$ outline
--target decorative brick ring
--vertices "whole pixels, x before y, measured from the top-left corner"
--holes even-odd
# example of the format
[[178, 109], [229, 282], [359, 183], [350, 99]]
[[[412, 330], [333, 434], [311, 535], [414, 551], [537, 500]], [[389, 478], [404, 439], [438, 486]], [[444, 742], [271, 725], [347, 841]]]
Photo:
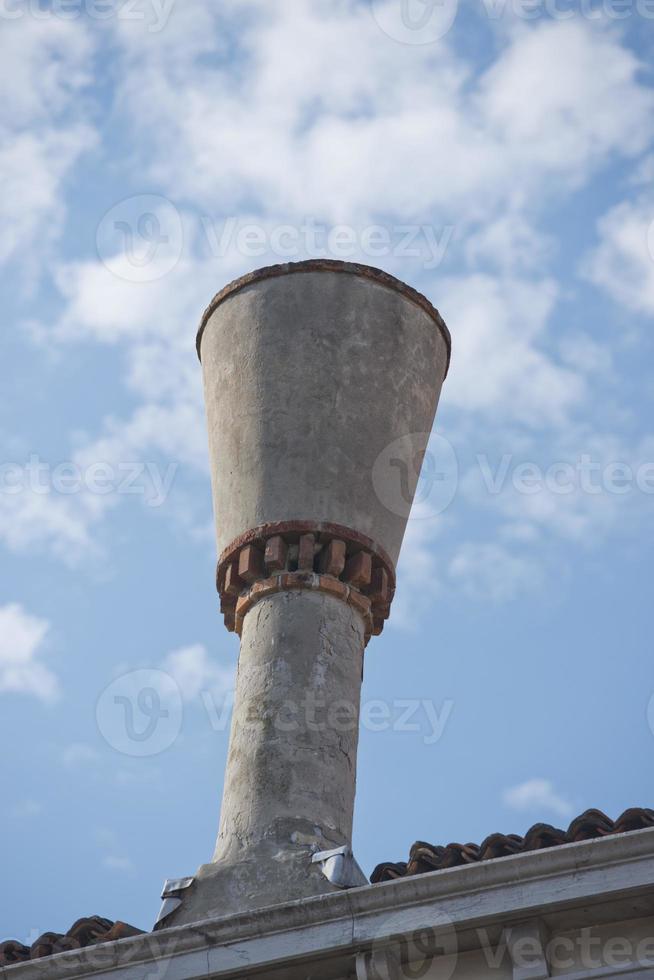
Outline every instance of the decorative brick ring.
[[280, 591], [311, 589], [325, 592], [341, 599], [362, 613], [366, 626], [366, 641], [373, 635], [379, 635], [388, 616], [395, 589], [395, 572], [393, 564], [384, 550], [370, 539], [348, 527], [324, 522], [288, 521], [257, 526], [239, 537], [224, 550], [218, 562], [217, 581], [221, 609], [227, 629], [240, 635], [245, 614], [258, 600]]

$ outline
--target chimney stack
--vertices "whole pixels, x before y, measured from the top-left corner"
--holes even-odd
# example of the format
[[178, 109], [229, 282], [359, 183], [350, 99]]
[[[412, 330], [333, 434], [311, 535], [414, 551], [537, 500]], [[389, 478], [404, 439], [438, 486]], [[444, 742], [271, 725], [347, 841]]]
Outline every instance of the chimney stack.
[[[212, 301], [201, 320], [197, 344], [203, 372], [218, 553], [217, 587], [226, 628], [240, 635], [238, 672], [219, 833], [212, 862], [201, 867], [191, 885], [178, 893], [182, 903], [164, 922], [170, 925], [277, 904], [366, 881], [347, 857], [352, 835], [359, 709], [364, 649], [371, 636], [379, 634], [389, 613], [395, 585], [395, 569], [424, 450], [449, 362], [450, 336], [440, 315], [423, 296], [390, 275], [367, 266], [324, 260], [314, 260], [260, 269], [226, 286]], [[345, 846], [344, 859], [314, 862], [315, 854]], [[387, 506], [400, 479], [408, 507]], [[386, 464], [384, 454], [393, 443], [398, 447]]]

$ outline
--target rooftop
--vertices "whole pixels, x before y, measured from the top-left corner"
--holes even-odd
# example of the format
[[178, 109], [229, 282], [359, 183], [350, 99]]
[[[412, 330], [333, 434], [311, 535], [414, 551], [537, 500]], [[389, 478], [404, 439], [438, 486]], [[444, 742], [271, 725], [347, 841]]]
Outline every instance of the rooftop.
[[646, 828], [654, 826], [654, 810], [636, 807], [625, 810], [615, 822], [600, 810], [590, 808], [573, 820], [566, 831], [544, 823], [534, 824], [524, 837], [514, 834], [493, 833], [479, 845], [472, 843], [451, 843], [444, 846], [417, 841], [411, 848], [408, 862], [382, 863], [375, 868], [371, 876], [372, 884], [444, 869], [557, 846]]
[[49, 956], [58, 953], [140, 935], [144, 931], [120, 921], [114, 921], [97, 916], [78, 919], [65, 934], [50, 932], [44, 933], [29, 946], [23, 944], [15, 940], [10, 940], [0, 943], [0, 967]]
[[[370, 881], [375, 884], [495, 859], [654, 827], [654, 809], [636, 807], [625, 810], [614, 822], [600, 810], [590, 809], [573, 819], [566, 831], [541, 822], [532, 826], [525, 836], [495, 833], [487, 837], [481, 845], [452, 843], [445, 846], [416, 842], [411, 849], [408, 862], [383, 863], [374, 868]], [[84, 948], [144, 934], [144, 931], [121, 921], [114, 922], [99, 916], [77, 919], [67, 933], [45, 932], [29, 946], [12, 939], [0, 943], [0, 967], [37, 959], [66, 951]]]
[[[516, 923], [538, 929], [543, 922], [545, 948], [574, 929], [575, 943], [590, 930], [609, 929], [608, 935], [630, 937], [631, 954], [622, 969], [608, 968], [613, 946], [608, 942], [601, 970], [593, 970], [592, 977], [645, 976], [642, 966], [651, 967], [651, 940], [645, 952], [639, 952], [642, 936], [650, 936], [654, 904], [654, 826], [631, 832], [613, 833], [545, 849], [512, 854], [497, 860], [464, 864], [434, 873], [406, 876], [371, 887], [364, 886], [250, 911], [223, 914], [197, 923], [184, 924], [115, 941], [104, 938], [97, 944], [60, 953], [45, 960], [28, 958], [0, 969], [6, 980], [133, 980], [163, 976], [183, 980], [245, 980], [304, 980], [310, 975], [332, 980], [355, 975], [357, 967], [367, 968], [376, 951], [397, 946], [426, 931], [437, 939], [436, 969], [451, 970], [450, 941], [455, 942], [458, 980], [488, 980], [488, 943], [495, 949]], [[512, 977], [504, 959], [498, 980]], [[575, 973], [576, 980], [591, 975]]]

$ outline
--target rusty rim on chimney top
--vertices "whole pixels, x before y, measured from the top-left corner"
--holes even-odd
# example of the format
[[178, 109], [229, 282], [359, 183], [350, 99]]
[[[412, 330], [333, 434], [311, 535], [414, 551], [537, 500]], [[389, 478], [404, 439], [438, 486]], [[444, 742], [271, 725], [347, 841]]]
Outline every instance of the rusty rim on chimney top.
[[298, 273], [320, 271], [345, 273], [369, 279], [397, 292], [424, 310], [434, 321], [445, 341], [447, 350], [447, 358], [444, 378], [448, 373], [451, 354], [451, 336], [449, 330], [438, 311], [424, 295], [392, 275], [375, 267], [362, 264], [322, 258], [267, 266], [251, 272], [229, 283], [216, 294], [203, 313], [196, 340], [196, 349], [201, 362], [201, 342], [204, 330], [209, 319], [218, 306], [227, 298], [248, 286], [263, 279], [272, 278]]

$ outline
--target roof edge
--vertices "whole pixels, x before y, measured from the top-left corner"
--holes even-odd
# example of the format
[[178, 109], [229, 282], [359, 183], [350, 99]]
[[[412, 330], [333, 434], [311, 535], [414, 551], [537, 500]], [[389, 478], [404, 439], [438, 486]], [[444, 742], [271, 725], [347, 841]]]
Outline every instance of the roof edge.
[[[507, 856], [485, 864], [474, 864], [299, 900], [290, 903], [216, 917], [108, 943], [57, 954], [44, 960], [31, 960], [0, 968], [0, 979], [43, 980], [44, 963], [48, 963], [48, 980], [78, 980], [95, 975], [106, 978], [109, 970], [117, 980], [131, 980], [136, 966], [164, 958], [174, 965], [174, 974], [182, 980], [207, 980], [207, 955], [211, 955], [210, 974], [231, 977], [233, 970], [246, 977], [258, 973], [273, 960], [288, 958], [290, 934], [297, 939], [298, 956], [314, 957], [362, 948], [398, 931], [396, 913], [410, 909], [410, 918], [450, 923], [459, 931], [474, 925], [525, 918], [562, 909], [581, 908], [589, 918], [595, 905], [650, 893], [654, 865], [654, 827], [568, 844], [551, 849]], [[246, 948], [252, 952], [247, 965], [242, 961]], [[239, 946], [239, 957], [236, 963], [233, 946]]]

